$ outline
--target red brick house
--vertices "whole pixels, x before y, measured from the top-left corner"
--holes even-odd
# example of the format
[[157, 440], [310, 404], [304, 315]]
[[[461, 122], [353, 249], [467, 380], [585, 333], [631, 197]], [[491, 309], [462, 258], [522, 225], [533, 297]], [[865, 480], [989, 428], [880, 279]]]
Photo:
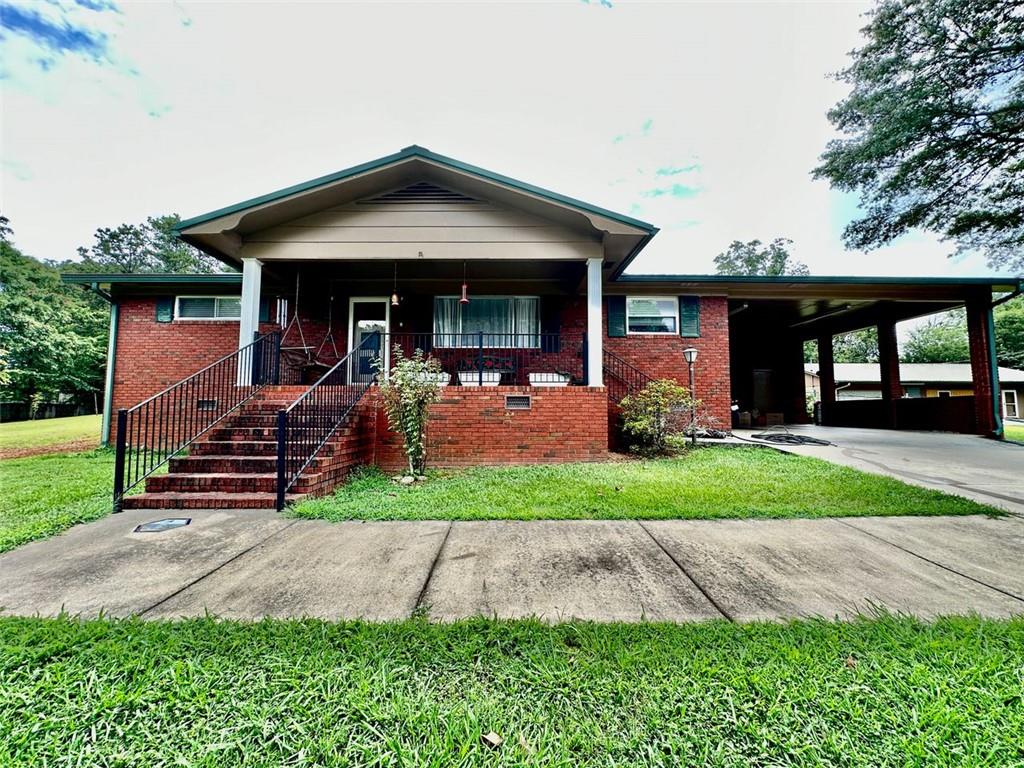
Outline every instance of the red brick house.
[[[878, 426], [901, 426], [900, 384], [893, 326], [901, 319], [966, 305], [970, 322], [975, 395], [957, 408], [957, 425], [969, 411], [968, 430], [997, 436], [1001, 430], [991, 339], [992, 294], [1019, 291], [1018, 279], [755, 277], [626, 274], [627, 267], [658, 231], [655, 226], [412, 146], [387, 157], [183, 221], [178, 236], [240, 271], [213, 275], [67, 275], [65, 280], [90, 285], [112, 301], [104, 434], [118, 447], [117, 497], [145, 481], [146, 494], [124, 497], [126, 507], [274, 506], [303, 493], [325, 493], [358, 464], [402, 465], [400, 444], [378, 411], [372, 359], [399, 344], [405, 354], [420, 348], [442, 362], [443, 399], [433, 409], [429, 435], [434, 466], [600, 459], [614, 443], [616, 403], [654, 377], [689, 381], [683, 349], [696, 349], [695, 389], [709, 418], [729, 430], [732, 402], [763, 420], [773, 412], [792, 422], [805, 419], [802, 344], [817, 338], [822, 379], [829, 375], [832, 335], [873, 324], [879, 326], [883, 387]], [[842, 404], [822, 403], [826, 424]], [[150, 474], [167, 462], [168, 474]]]

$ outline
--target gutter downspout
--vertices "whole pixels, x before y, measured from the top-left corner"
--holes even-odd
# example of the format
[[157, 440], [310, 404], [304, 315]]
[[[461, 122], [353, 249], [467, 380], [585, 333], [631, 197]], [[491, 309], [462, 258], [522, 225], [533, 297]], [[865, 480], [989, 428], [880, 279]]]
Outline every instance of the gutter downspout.
[[116, 352], [119, 320], [119, 306], [117, 302], [111, 301], [110, 310], [107, 356], [107, 362], [105, 374], [104, 402], [102, 420], [102, 431], [100, 444], [103, 448], [108, 446], [112, 416], [112, 408]]

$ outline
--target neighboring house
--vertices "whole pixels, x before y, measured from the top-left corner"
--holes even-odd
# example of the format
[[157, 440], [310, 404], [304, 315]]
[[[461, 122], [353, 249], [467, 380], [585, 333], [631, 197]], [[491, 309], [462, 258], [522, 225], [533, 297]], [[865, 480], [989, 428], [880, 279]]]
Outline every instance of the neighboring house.
[[[648, 223], [412, 146], [387, 157], [183, 221], [178, 236], [240, 271], [213, 275], [65, 275], [65, 281], [85, 284], [108, 298], [112, 306], [106, 404], [107, 434], [118, 447], [116, 490], [132, 489], [169, 458], [169, 473], [146, 478], [146, 494], [124, 498], [129, 507], [278, 506], [296, 495], [328, 491], [356, 465], [373, 462], [392, 470], [403, 465], [400, 441], [387, 429], [376, 398], [373, 358], [422, 349], [441, 362], [446, 386], [428, 427], [431, 461], [435, 467], [599, 459], [616, 443], [617, 403], [655, 377], [690, 381], [684, 350], [696, 350], [695, 387], [706, 422], [730, 429], [733, 403], [761, 425], [769, 419], [804, 420], [803, 341], [816, 338], [827, 355], [834, 334], [873, 325], [880, 330], [887, 405], [901, 395], [895, 360], [895, 322], [966, 305], [976, 397], [958, 407], [956, 428], [993, 435], [1001, 430], [993, 363], [991, 312], [993, 294], [1020, 290], [1016, 278], [729, 277], [701, 275], [637, 275], [626, 270], [659, 230]], [[901, 405], [877, 415], [880, 425], [901, 426]]]
[[[974, 396], [971, 365], [967, 363], [900, 363], [900, 377], [905, 397], [912, 398]], [[880, 399], [882, 395], [880, 369], [876, 364], [862, 363], [835, 363], [834, 367], [836, 396], [838, 400], [855, 399]], [[1024, 371], [1010, 368], [1000, 367], [998, 371], [1003, 418], [1024, 419]], [[805, 367], [805, 384], [807, 391], [821, 392], [817, 363], [807, 363]]]

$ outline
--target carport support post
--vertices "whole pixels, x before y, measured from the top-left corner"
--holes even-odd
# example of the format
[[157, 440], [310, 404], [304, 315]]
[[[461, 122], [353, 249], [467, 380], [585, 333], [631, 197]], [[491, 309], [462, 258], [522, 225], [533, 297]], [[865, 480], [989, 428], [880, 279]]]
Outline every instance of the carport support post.
[[833, 338], [832, 334], [823, 334], [817, 339], [818, 351], [818, 370], [821, 408], [820, 419], [822, 425], [828, 425], [831, 419], [836, 398]]
[[990, 293], [979, 295], [967, 300], [966, 309], [974, 398], [977, 433], [999, 438], [1003, 435], [995, 341], [994, 325]]
[[904, 392], [901, 382], [897, 340], [895, 324], [892, 320], [887, 319], [877, 323], [879, 360], [881, 379], [881, 393], [885, 408], [885, 416], [888, 427], [894, 428], [898, 426], [896, 417], [895, 402], [903, 397]]

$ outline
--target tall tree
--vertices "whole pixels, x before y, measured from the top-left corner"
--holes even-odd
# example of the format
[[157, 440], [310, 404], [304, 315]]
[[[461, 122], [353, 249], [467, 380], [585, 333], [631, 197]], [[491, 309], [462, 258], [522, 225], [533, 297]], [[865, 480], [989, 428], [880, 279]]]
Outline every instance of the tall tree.
[[843, 190], [859, 192], [866, 215], [848, 225], [843, 236], [849, 248], [877, 248], [916, 227], [936, 232], [962, 250], [976, 249], [985, 254], [991, 265], [1024, 271], [1024, 13], [1018, 0], [880, 0], [862, 31], [866, 44], [852, 53], [852, 64], [838, 76], [853, 89], [828, 115], [844, 136], [829, 143], [814, 174]]
[[937, 315], [911, 331], [902, 351], [901, 360], [908, 363], [939, 363], [970, 362], [970, 356], [965, 313], [960, 310]]
[[792, 260], [788, 250], [793, 241], [785, 238], [777, 238], [765, 246], [757, 239], [747, 242], [733, 241], [726, 250], [715, 257], [714, 261], [718, 275], [763, 275], [768, 276], [791, 275], [809, 275], [808, 267], [800, 262]]
[[93, 245], [77, 249], [81, 260], [76, 268], [70, 261], [64, 266], [85, 271], [137, 273], [161, 272], [166, 273], [208, 273], [221, 271], [225, 268], [216, 260], [178, 239], [173, 231], [180, 219], [176, 213], [164, 216], [148, 217], [143, 224], [123, 224], [114, 228], [100, 228], [95, 231]]

